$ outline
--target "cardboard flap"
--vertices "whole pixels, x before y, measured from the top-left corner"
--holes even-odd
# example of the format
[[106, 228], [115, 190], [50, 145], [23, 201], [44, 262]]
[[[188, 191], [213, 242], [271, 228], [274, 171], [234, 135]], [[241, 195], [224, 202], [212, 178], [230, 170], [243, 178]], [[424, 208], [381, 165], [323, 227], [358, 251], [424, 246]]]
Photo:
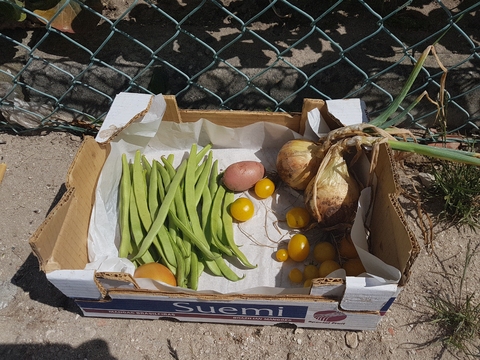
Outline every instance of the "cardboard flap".
[[149, 110], [153, 100], [153, 96], [147, 94], [125, 93], [119, 93], [115, 98], [110, 110], [107, 115], [103, 123], [101, 128], [96, 137], [96, 141], [100, 143], [107, 143], [110, 141], [125, 128], [129, 126], [131, 123], [136, 121], [143, 117]]
[[411, 265], [418, 254], [419, 247], [415, 236], [408, 227], [401, 207], [398, 202], [399, 190], [397, 187], [398, 181], [398, 175], [394, 167], [395, 162], [393, 161], [390, 147], [386, 144], [382, 144], [380, 148], [376, 170], [376, 174], [378, 178], [375, 197], [375, 203], [372, 214], [373, 221], [370, 227], [370, 252], [381, 259], [386, 263], [398, 269], [402, 272], [402, 278], [398, 285], [402, 285], [407, 281]]
[[335, 278], [317, 278], [312, 280], [311, 295], [321, 296], [329, 298], [341, 299], [345, 290], [345, 282], [343, 279]]
[[29, 241], [31, 247], [34, 254], [37, 258], [39, 263], [40, 269], [45, 272], [59, 269], [62, 267], [53, 260], [53, 252], [60, 232], [66, 217], [73, 198], [73, 189], [68, 189], [40, 226], [31, 237]]
[[165, 113], [163, 117], [163, 121], [170, 121], [178, 123], [182, 123], [183, 122], [178, 105], [176, 99], [177, 98], [173, 95], [163, 95], [164, 99], [166, 103], [166, 109]]
[[[352, 120], [356, 123], [363, 122], [367, 122], [368, 118], [366, 114], [365, 105], [360, 99], [348, 99], [323, 101], [319, 99], [304, 99], [302, 111], [302, 115], [300, 125], [300, 133], [303, 134], [305, 130], [305, 125], [307, 121], [307, 116], [310, 111], [316, 108], [319, 110], [322, 118], [331, 130], [337, 129], [344, 126], [353, 124]], [[341, 115], [343, 121], [340, 120], [335, 114]]]
[[340, 305], [341, 309], [352, 311], [380, 311], [391, 298], [396, 296], [397, 288], [397, 284], [393, 284], [379, 283], [376, 279], [367, 277], [347, 277], [345, 292]]
[[104, 297], [107, 294], [95, 280], [95, 270], [56, 270], [46, 274], [48, 280], [59, 289], [67, 296], [73, 298], [78, 298], [99, 299]]
[[139, 289], [140, 287], [135, 280], [131, 275], [127, 273], [111, 272], [96, 272], [95, 276], [97, 280], [102, 286], [107, 291], [112, 288], [121, 289]]
[[94, 201], [94, 193], [99, 173], [108, 154], [108, 147], [99, 145], [92, 137], [86, 137], [69, 169], [65, 185], [67, 190], [60, 200], [30, 239], [30, 244], [34, 253], [38, 259], [42, 270], [47, 273], [56, 270], [65, 269], [83, 269], [88, 261], [87, 248], [87, 235], [90, 215]]
[[334, 129], [343, 126], [339, 122], [332, 118], [330, 116], [325, 106], [325, 101], [318, 99], [304, 99], [302, 109], [299, 131], [300, 134], [304, 134], [307, 121], [308, 121], [308, 113], [315, 108], [319, 109], [321, 116], [323, 117], [330, 129]]

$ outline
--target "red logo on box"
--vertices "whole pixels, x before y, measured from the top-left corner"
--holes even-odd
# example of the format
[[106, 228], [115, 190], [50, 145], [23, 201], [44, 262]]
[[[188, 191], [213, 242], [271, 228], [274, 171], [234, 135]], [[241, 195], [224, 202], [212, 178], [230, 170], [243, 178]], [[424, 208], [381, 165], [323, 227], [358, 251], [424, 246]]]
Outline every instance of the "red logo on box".
[[343, 313], [335, 310], [328, 310], [326, 311], [320, 311], [316, 312], [313, 316], [316, 320], [324, 322], [339, 322], [343, 320], [348, 316]]

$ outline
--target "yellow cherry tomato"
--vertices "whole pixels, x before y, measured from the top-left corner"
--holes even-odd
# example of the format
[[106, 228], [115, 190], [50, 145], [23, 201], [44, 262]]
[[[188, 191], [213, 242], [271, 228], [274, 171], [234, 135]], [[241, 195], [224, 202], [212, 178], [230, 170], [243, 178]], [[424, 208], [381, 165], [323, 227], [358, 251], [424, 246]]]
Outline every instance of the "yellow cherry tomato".
[[303, 286], [306, 288], [311, 287], [313, 282], [312, 283], [312, 279], [306, 279]]
[[288, 244], [288, 254], [291, 259], [298, 262], [305, 260], [309, 256], [310, 247], [309, 242], [305, 235], [301, 234], [295, 234], [290, 240]]
[[332, 272], [336, 270], [341, 268], [340, 264], [337, 262], [333, 260], [326, 260], [320, 265], [319, 270], [319, 277], [321, 277], [323, 278], [330, 274]]
[[288, 251], [285, 249], [278, 249], [276, 253], [276, 257], [277, 261], [282, 262], [286, 262], [284, 261], [288, 260]]
[[301, 270], [297, 268], [293, 268], [290, 272], [289, 274], [289, 278], [291, 282], [296, 283], [301, 283], [303, 280], [303, 274]]
[[254, 189], [256, 195], [260, 198], [264, 199], [269, 197], [274, 193], [275, 189], [275, 185], [272, 180], [268, 178], [264, 178], [256, 182]]
[[246, 221], [253, 217], [254, 213], [254, 205], [250, 199], [244, 197], [240, 197], [235, 200], [230, 206], [230, 213], [233, 218], [240, 222]]
[[321, 263], [327, 260], [335, 260], [337, 255], [335, 247], [329, 242], [324, 241], [315, 245], [313, 252], [314, 259], [318, 262]]
[[287, 225], [291, 228], [297, 229], [298, 228], [302, 228], [306, 226], [310, 223], [311, 217], [311, 216], [308, 211], [304, 208], [298, 207], [294, 207], [287, 212], [286, 217]]
[[318, 267], [312, 264], [310, 264], [305, 266], [303, 273], [305, 279], [313, 279], [319, 277], [319, 271]]

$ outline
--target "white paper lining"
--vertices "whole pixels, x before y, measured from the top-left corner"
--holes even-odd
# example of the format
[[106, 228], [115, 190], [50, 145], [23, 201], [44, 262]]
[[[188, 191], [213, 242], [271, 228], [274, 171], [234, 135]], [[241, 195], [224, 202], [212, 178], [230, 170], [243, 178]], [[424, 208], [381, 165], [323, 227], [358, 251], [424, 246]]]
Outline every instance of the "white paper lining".
[[[129, 160], [133, 159], [136, 150], [140, 148], [149, 160], [158, 159], [163, 155], [175, 154], [175, 165], [189, 152], [192, 143], [197, 143], [200, 147], [212, 142], [214, 159], [218, 159], [221, 171], [230, 164], [242, 160], [257, 160], [262, 162], [267, 170], [275, 170], [276, 157], [279, 149], [286, 141], [301, 136], [287, 128], [276, 124], [261, 122], [239, 128], [228, 128], [216, 125], [204, 119], [191, 123], [161, 122], [166, 106], [162, 96], [155, 96], [150, 109], [144, 117], [126, 128], [111, 141], [111, 151], [100, 176], [96, 192], [96, 201], [93, 208], [88, 239], [89, 263], [85, 268], [113, 272], [126, 272], [133, 274], [134, 266], [129, 260], [118, 258], [119, 232], [117, 222], [117, 191], [121, 173], [121, 154], [126, 153]], [[289, 261], [282, 263], [275, 261], [274, 257], [280, 241], [289, 239], [291, 232], [283, 221], [285, 214], [292, 206], [303, 206], [302, 197], [296, 192], [282, 185], [271, 199], [257, 200], [248, 192], [236, 195], [249, 196], [256, 206], [256, 214], [253, 219], [241, 224], [235, 228], [235, 240], [252, 264], [258, 264], [257, 269], [246, 269], [238, 265], [238, 261], [232, 261], [231, 267], [239, 275], [246, 274], [245, 279], [235, 282], [203, 273], [199, 281], [199, 291], [226, 293], [250, 293], [273, 294], [293, 292], [298, 293], [308, 293], [308, 289], [292, 285], [288, 278], [288, 273], [292, 267], [299, 267], [303, 265]], [[365, 233], [362, 219], [370, 197], [368, 191], [361, 198], [352, 237], [367, 272], [383, 283], [397, 283], [400, 278], [400, 271], [386, 264], [368, 252]], [[309, 112], [308, 138], [314, 137], [325, 126], [318, 111]], [[141, 286], [152, 289], [165, 288], [161, 283], [141, 280]], [[318, 235], [308, 233], [312, 247], [322, 238]], [[346, 277], [343, 269], [332, 273], [332, 277]], [[307, 264], [313, 260], [309, 257], [304, 263]]]

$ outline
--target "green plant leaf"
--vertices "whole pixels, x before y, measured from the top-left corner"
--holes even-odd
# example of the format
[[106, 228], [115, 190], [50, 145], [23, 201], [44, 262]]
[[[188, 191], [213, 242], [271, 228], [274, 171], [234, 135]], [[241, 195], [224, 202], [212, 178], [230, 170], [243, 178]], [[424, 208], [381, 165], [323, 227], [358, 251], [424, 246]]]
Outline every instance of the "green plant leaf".
[[[71, 0], [60, 0], [55, 6], [49, 9], [44, 10], [38, 9], [33, 11], [35, 14], [40, 16], [39, 20], [47, 24], [49, 21], [51, 26], [60, 31], [69, 33], [73, 33], [75, 32], [72, 27], [72, 24], [74, 20], [81, 11], [82, 9], [78, 2]], [[68, 3], [64, 8], [63, 6], [68, 2]]]

